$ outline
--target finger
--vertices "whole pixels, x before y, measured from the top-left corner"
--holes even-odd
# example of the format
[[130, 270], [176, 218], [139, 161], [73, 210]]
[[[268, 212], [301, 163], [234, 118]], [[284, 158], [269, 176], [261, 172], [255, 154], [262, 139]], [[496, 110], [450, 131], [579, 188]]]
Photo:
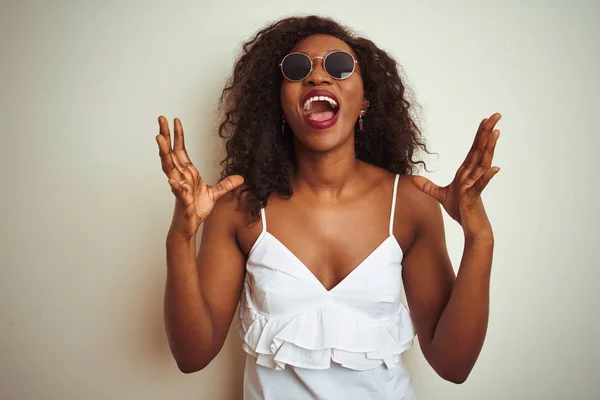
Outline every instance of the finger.
[[169, 127], [167, 119], [163, 116], [162, 115], [158, 117], [159, 128], [159, 132], [166, 140], [169, 150], [171, 150], [171, 140]]
[[475, 183], [471, 188], [477, 195], [481, 194], [481, 193], [487, 186], [492, 178], [499, 172], [500, 168], [498, 167], [493, 167], [486, 171]]
[[434, 198], [437, 201], [441, 203], [443, 202], [443, 189], [438, 186], [425, 177], [419, 176], [415, 176], [412, 178], [412, 182], [418, 189]]
[[485, 147], [483, 155], [480, 164], [481, 168], [486, 171], [490, 168], [493, 158], [495, 149], [498, 139], [500, 135], [500, 130], [495, 129], [489, 137]]
[[157, 141], [159, 146], [163, 170], [167, 175], [170, 178], [180, 179], [180, 175], [182, 171], [179, 165], [174, 159], [171, 146], [171, 139], [169, 127], [167, 119], [163, 116], [158, 116], [159, 130], [159, 136], [157, 136]]
[[233, 175], [225, 178], [218, 182], [216, 185], [209, 187], [209, 195], [213, 202], [217, 202], [222, 196], [231, 191], [235, 189], [244, 183], [244, 178], [240, 175]]
[[174, 147], [173, 151], [176, 156], [176, 163], [179, 169], [183, 174], [186, 170], [190, 172], [194, 179], [194, 181], [201, 179], [200, 174], [191, 161], [191, 160], [185, 147], [185, 143], [183, 129], [181, 122], [179, 118], [175, 118], [174, 123], [175, 136]]
[[182, 162], [179, 158], [177, 154], [175, 152], [171, 152], [170, 155], [173, 162], [176, 167], [181, 174], [185, 174], [187, 171], [186, 165], [185, 167]]
[[498, 122], [502, 117], [501, 113], [496, 112], [489, 117], [484, 126], [484, 129], [488, 132], [492, 132]]
[[482, 152], [482, 156], [479, 164], [470, 166], [466, 169], [466, 173], [461, 174], [461, 179], [465, 180], [469, 180], [473, 182], [477, 181], [484, 173], [490, 169], [493, 158], [495, 146], [499, 137], [500, 131], [495, 129], [488, 137], [488, 140]]
[[177, 160], [180, 162], [181, 166], [185, 168], [190, 171], [194, 179], [195, 180], [202, 179], [198, 171], [192, 163], [186, 148], [185, 145], [184, 133], [182, 124], [179, 118], [175, 118], [174, 123], [175, 131], [175, 135], [174, 152], [177, 156]]
[[171, 151], [166, 138], [161, 134], [156, 135], [156, 139], [159, 149], [159, 155], [161, 159], [161, 164], [163, 172], [170, 178], [176, 179], [180, 179], [181, 175], [180, 171], [178, 169], [174, 163], [172, 158]]
[[481, 162], [481, 158], [483, 155], [488, 138], [490, 134], [502, 116], [498, 113], [494, 113], [490, 117], [485, 119], [479, 124], [479, 128], [476, 135], [470, 150], [465, 160], [464, 164], [467, 170], [472, 170]]
[[185, 143], [183, 129], [181, 122], [179, 118], [174, 118], [174, 128], [175, 134], [173, 151], [177, 154], [178, 158], [184, 166], [191, 163], [189, 156], [185, 147]]
[[466, 165], [471, 156], [472, 152], [474, 151], [477, 146], [479, 142], [486, 123], [488, 119], [489, 118], [484, 118], [480, 123], [477, 130], [476, 134], [471, 147], [462, 165]]

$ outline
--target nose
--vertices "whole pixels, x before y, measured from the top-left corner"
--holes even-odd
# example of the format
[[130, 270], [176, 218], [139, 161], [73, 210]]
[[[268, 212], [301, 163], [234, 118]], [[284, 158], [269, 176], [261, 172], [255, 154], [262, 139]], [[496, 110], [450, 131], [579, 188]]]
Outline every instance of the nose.
[[323, 65], [323, 57], [315, 57], [311, 59], [313, 64], [313, 68], [310, 74], [305, 78], [304, 83], [310, 86], [320, 86], [326, 84], [331, 84], [331, 79], [328, 73], [324, 70]]

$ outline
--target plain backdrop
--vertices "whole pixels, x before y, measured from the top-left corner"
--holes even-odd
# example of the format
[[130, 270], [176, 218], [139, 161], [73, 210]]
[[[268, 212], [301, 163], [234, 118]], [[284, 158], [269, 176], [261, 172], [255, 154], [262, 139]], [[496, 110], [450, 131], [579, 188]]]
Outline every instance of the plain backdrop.
[[[232, 329], [222, 353], [204, 370], [194, 375], [180, 374], [169, 352], [163, 325], [162, 306], [165, 275], [165, 236], [172, 216], [173, 198], [161, 169], [155, 139], [158, 115], [182, 118], [192, 159], [207, 181], [216, 182], [223, 151], [215, 132], [217, 99], [243, 42], [268, 23], [288, 15], [314, 13], [333, 17], [369, 38], [396, 58], [421, 107], [420, 124], [431, 149], [440, 156], [428, 157], [431, 173], [424, 173], [439, 184], [448, 184], [469, 148], [479, 121], [497, 110], [503, 114], [495, 164], [502, 168], [483, 196], [496, 236], [488, 336], [478, 363], [465, 384], [455, 385], [438, 378], [415, 345], [406, 355], [419, 399], [591, 399], [600, 397], [598, 373], [599, 222], [597, 163], [598, 145], [600, 4], [595, 1], [456, 1], [450, 2], [384, 1], [263, 1], [39, 2], [3, 0], [0, 7], [1, 256], [0, 283], [0, 400], [76, 399], [193, 399], [240, 400], [244, 358], [239, 337]], [[448, 248], [456, 269], [460, 261], [463, 243], [460, 226], [446, 218]]]

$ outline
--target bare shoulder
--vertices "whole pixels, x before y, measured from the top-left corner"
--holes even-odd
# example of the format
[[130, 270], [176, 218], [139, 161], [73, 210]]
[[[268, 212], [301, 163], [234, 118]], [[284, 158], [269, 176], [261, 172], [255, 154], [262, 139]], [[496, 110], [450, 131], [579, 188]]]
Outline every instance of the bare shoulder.
[[244, 203], [245, 193], [243, 193], [244, 185], [242, 185], [234, 190], [223, 195], [216, 203], [212, 211], [208, 216], [207, 221], [212, 220], [217, 221], [221, 224], [228, 226], [235, 231], [244, 224], [246, 220], [247, 212], [245, 212]]
[[399, 202], [402, 202], [403, 207], [407, 208], [412, 214], [420, 219], [437, 215], [440, 209], [439, 203], [434, 199], [417, 188], [412, 182], [412, 180], [415, 175], [401, 175], [398, 184], [398, 198]]
[[402, 248], [405, 253], [410, 253], [418, 237], [428, 228], [436, 230], [443, 230], [441, 209], [438, 203], [432, 198], [418, 189], [412, 182], [414, 175], [400, 175], [395, 206], [394, 234], [401, 245]]
[[[398, 199], [405, 206], [409, 206], [414, 211], [423, 211], [425, 212], [434, 210], [439, 205], [436, 201], [428, 195], [419, 190], [412, 182], [414, 175], [410, 175], [400, 174], [398, 182], [398, 188], [397, 193]], [[385, 190], [390, 186], [393, 186], [397, 174], [376, 166], [367, 163], [364, 169], [366, 171], [365, 175], [369, 181], [371, 185], [385, 187]]]
[[[415, 175], [407, 174], [400, 174], [398, 182], [396, 207], [410, 211], [411, 215], [426, 216], [431, 213], [435, 214], [439, 209], [439, 203], [430, 196], [424, 193], [415, 186], [411, 181]], [[389, 187], [393, 186], [397, 174], [376, 166], [365, 163], [363, 167], [363, 175], [372, 189], [379, 187], [384, 191], [390, 190]]]
[[251, 218], [251, 211], [248, 206], [247, 202], [250, 192], [245, 192], [246, 186], [243, 185], [239, 187], [223, 196], [217, 203], [206, 221], [208, 227], [218, 224], [222, 225], [226, 230], [228, 235], [236, 245], [242, 254], [247, 255], [255, 242], [261, 231], [260, 217]]
[[371, 191], [377, 188], [381, 188], [383, 191], [387, 191], [393, 184], [396, 174], [389, 171], [380, 167], [366, 163], [362, 163], [361, 176]]

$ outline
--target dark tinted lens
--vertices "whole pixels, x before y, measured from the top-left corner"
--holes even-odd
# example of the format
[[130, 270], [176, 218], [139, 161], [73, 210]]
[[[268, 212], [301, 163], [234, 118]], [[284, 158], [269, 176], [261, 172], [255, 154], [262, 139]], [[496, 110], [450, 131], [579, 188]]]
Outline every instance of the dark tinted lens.
[[343, 79], [349, 76], [353, 72], [354, 68], [354, 59], [349, 53], [338, 51], [329, 54], [325, 60], [324, 65], [326, 70], [333, 78], [338, 79]]
[[282, 63], [282, 72], [288, 79], [293, 80], [301, 80], [305, 78], [310, 72], [311, 68], [311, 62], [309, 58], [303, 54], [295, 53], [289, 55], [285, 57]]

